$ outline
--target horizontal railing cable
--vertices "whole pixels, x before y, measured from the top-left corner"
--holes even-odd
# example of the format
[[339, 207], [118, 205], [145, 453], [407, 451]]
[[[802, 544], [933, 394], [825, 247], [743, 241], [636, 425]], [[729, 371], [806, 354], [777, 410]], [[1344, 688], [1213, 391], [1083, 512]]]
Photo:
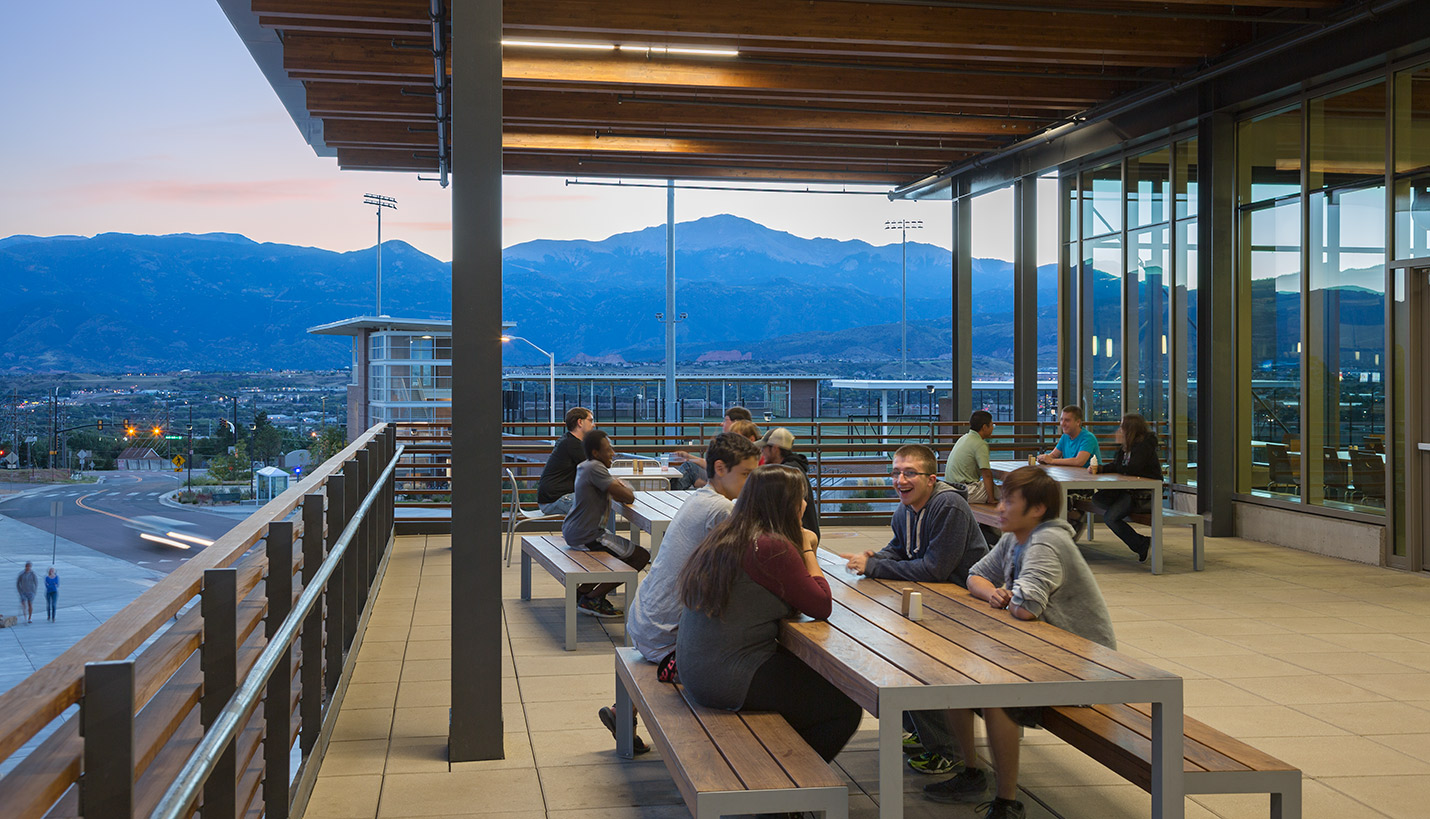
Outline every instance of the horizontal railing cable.
[[372, 507], [381, 496], [404, 450], [404, 446], [398, 446], [391, 459], [370, 490], [288, 615], [269, 641], [246, 677], [193, 752], [189, 756], [151, 815], [158, 819], [179, 819], [188, 815], [193, 804], [222, 754], [235, 737], [245, 717], [255, 708], [281, 658], [289, 651], [301, 625], [321, 597], [328, 582]]

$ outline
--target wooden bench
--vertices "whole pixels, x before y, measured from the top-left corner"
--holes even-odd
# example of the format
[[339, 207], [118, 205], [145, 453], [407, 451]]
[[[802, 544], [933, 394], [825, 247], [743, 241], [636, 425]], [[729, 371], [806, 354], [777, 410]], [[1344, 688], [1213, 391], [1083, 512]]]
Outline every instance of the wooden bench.
[[[1186, 793], [1269, 793], [1271, 819], [1298, 819], [1301, 815], [1301, 771], [1196, 720], [1184, 716], [1184, 784]], [[1043, 727], [1137, 786], [1151, 792], [1151, 726], [1150, 707], [1144, 703], [1085, 707], [1050, 707], [1043, 709]]]
[[991, 527], [997, 531], [1000, 526], [999, 516], [996, 503], [969, 503], [970, 508], [973, 512], [974, 517], [977, 523]]
[[779, 714], [768, 712], [738, 712], [707, 708], [693, 703], [678, 685], [658, 682], [655, 665], [645, 661], [635, 648], [616, 649], [616, 714], [618, 754], [629, 759], [633, 754], [632, 707], [641, 714], [654, 743], [695, 819], [740, 814], [814, 810], [829, 819], [847, 819], [849, 796], [847, 786]]
[[[1162, 512], [1162, 523], [1164, 528], [1170, 526], [1191, 526], [1193, 536], [1193, 567], [1195, 571], [1202, 571], [1204, 559], [1204, 518], [1196, 513], [1186, 512], [1164, 508]], [[1088, 523], [1088, 541], [1093, 542], [1096, 517], [1095, 509], [1089, 500], [1083, 499], [1074, 501], [1073, 505], [1086, 513], [1094, 516]], [[1127, 516], [1127, 521], [1151, 526], [1151, 515], [1146, 513], [1138, 513]], [[1160, 549], [1161, 544], [1155, 542], [1151, 545], [1154, 550]]]
[[560, 535], [524, 535], [521, 539], [521, 600], [531, 600], [531, 564], [534, 559], [564, 586], [565, 594], [565, 650], [575, 650], [577, 646], [577, 587], [586, 583], [625, 583], [627, 602], [634, 601], [638, 583], [638, 571], [615, 556], [605, 552], [592, 552], [569, 547]]

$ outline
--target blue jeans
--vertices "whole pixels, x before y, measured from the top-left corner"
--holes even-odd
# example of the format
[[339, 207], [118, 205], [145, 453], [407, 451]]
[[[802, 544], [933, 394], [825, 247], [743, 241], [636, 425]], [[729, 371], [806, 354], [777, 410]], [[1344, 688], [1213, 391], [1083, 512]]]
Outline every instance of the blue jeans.
[[46, 591], [46, 596], [47, 616], [49, 620], [54, 620], [56, 617], [58, 592]]
[[1100, 490], [1093, 496], [1092, 502], [1100, 510], [1106, 524], [1130, 549], [1140, 553], [1150, 545], [1150, 538], [1137, 532], [1126, 522], [1126, 518], [1135, 512], [1145, 509], [1150, 499], [1144, 496], [1146, 492], [1139, 490]]
[[543, 514], [550, 515], [564, 515], [569, 514], [574, 502], [574, 493], [567, 493], [556, 500], [546, 504], [538, 504], [539, 509]]

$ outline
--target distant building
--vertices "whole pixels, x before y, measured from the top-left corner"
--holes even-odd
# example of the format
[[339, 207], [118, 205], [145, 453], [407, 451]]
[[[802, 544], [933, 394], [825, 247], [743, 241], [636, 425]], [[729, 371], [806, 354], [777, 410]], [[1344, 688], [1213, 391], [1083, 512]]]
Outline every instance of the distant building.
[[363, 316], [310, 328], [312, 334], [351, 336], [352, 340], [352, 373], [347, 396], [347, 428], [350, 441], [374, 424], [389, 421], [451, 421], [451, 320], [411, 319]]
[[147, 471], [163, 471], [168, 463], [150, 447], [140, 446], [133, 446], [125, 449], [116, 460], [118, 470]]

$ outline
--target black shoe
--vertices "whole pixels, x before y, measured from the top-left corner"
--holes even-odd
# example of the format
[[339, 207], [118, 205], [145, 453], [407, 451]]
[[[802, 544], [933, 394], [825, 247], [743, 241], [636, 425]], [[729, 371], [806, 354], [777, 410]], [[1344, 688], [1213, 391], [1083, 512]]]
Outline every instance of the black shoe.
[[961, 802], [965, 803], [976, 802], [982, 799], [988, 788], [988, 777], [986, 771], [980, 768], [966, 768], [947, 780], [925, 786], [923, 790], [926, 797], [934, 801], [943, 802]]
[[986, 810], [982, 815], [983, 819], [1026, 819], [1026, 809], [1021, 801], [996, 798], [992, 801], [978, 805], [979, 812]]
[[1137, 554], [1139, 563], [1144, 563], [1148, 560], [1151, 545], [1151, 541], [1149, 537], [1138, 546], [1132, 549]]
[[[599, 709], [598, 714], [601, 721], [615, 738], [616, 733], [615, 707], [607, 706]], [[651, 751], [649, 746], [638, 734], [633, 736], [633, 751], [636, 756]], [[634, 725], [636, 721], [633, 711], [632, 720]]]

